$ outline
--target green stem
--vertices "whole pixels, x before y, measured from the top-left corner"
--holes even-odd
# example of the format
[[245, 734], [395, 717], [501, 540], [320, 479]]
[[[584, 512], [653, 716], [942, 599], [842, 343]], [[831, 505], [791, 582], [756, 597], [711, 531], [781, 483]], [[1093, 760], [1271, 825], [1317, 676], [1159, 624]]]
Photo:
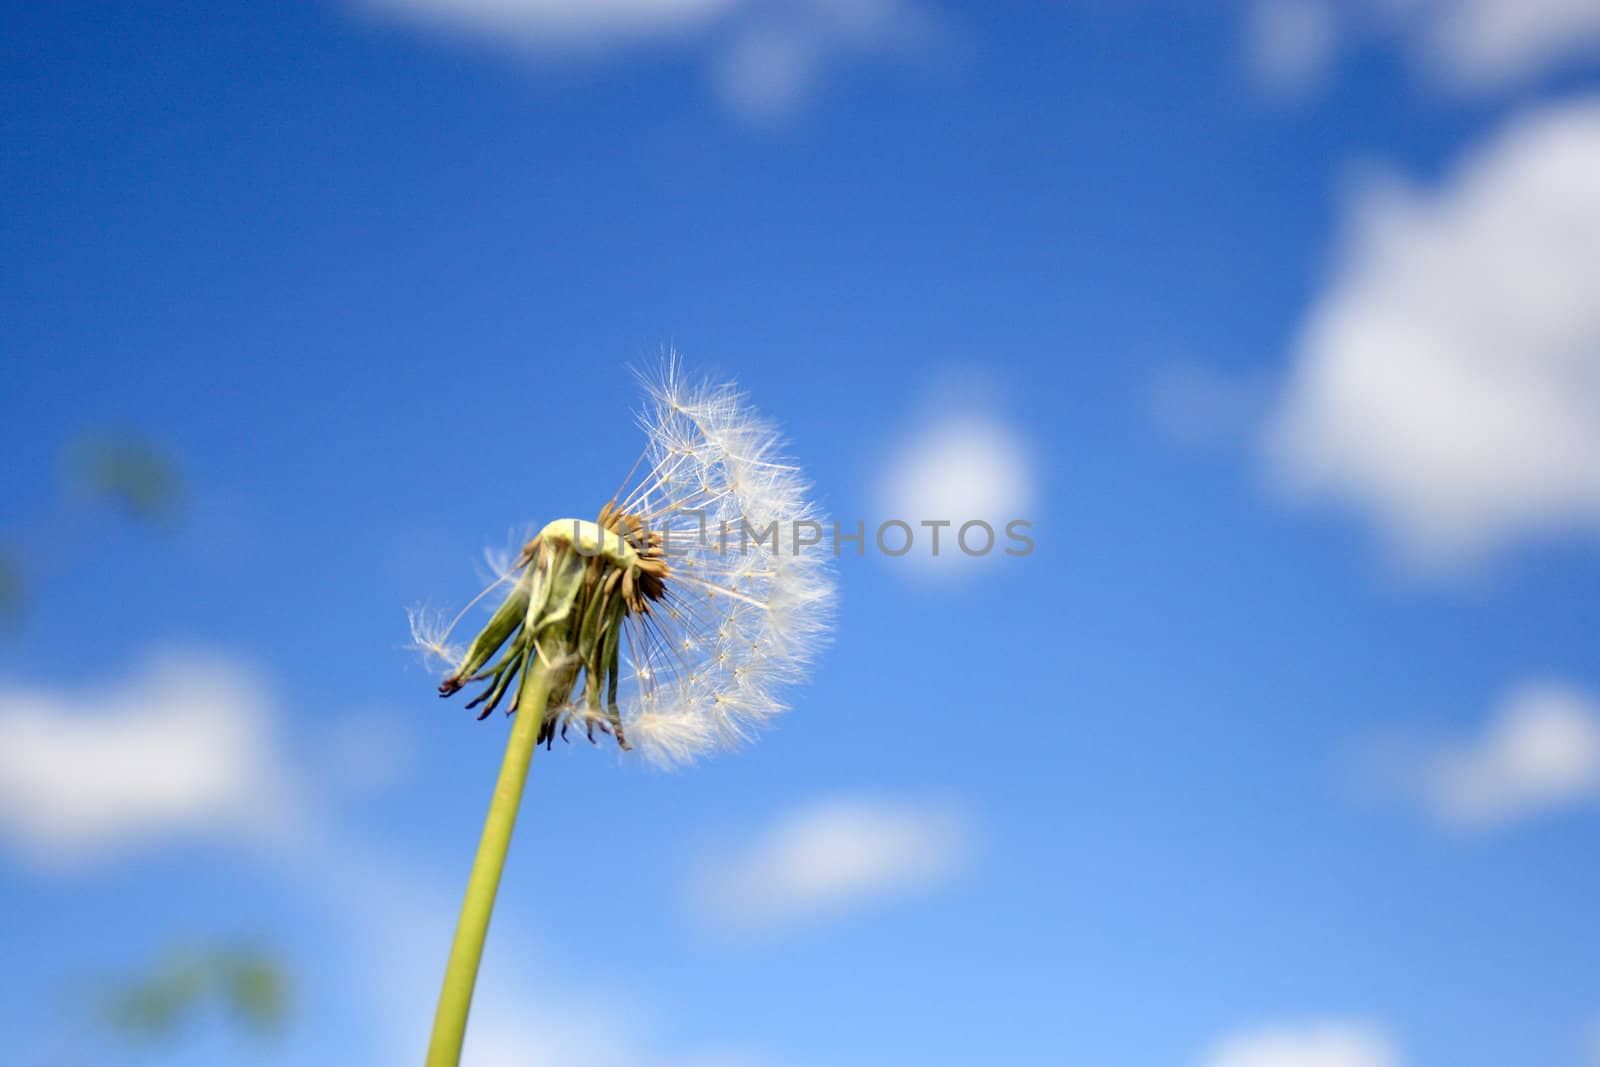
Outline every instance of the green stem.
[[550, 679], [536, 657], [528, 671], [495, 790], [469, 880], [440, 995], [426, 1063], [427, 1067], [458, 1067], [469, 1010], [489, 924], [517, 814], [548, 699]]

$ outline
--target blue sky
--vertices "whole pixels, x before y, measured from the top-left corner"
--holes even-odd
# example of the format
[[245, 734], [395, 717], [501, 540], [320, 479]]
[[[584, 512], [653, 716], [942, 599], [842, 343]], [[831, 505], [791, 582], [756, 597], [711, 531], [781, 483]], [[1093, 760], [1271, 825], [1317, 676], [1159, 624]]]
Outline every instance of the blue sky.
[[[466, 1063], [624, 1067], [849, 1067], [994, 1063], [1136, 1067], [1593, 1067], [1600, 1062], [1600, 552], [1600, 12], [1589, 2], [1050, 4], [980, 10], [919, 2], [375, 0], [287, 5], [13, 6], [0, 16], [1, 539], [28, 579], [27, 615], [0, 644], [0, 1022], [10, 1063], [384, 1063], [419, 1059], [452, 924], [507, 729], [433, 697], [434, 676], [406, 648], [405, 607], [461, 604], [477, 589], [473, 560], [526, 523], [595, 511], [638, 453], [636, 367], [675, 345], [692, 371], [737, 381], [786, 432], [826, 511], [844, 522], [982, 516], [1031, 520], [1036, 552], [975, 562], [843, 557], [836, 637], [778, 727], [750, 749], [667, 774], [582, 744], [537, 756], [494, 927]], [[174, 944], [221, 939], [271, 944], [293, 972], [298, 1010], [280, 1041], [259, 1045], [205, 1020], [174, 1045], [129, 1050], [87, 1024], [83, 989], [156, 960]], [[187, 490], [181, 522], [150, 527], [72, 503], [60, 457], [83, 432], [138, 433], [174, 458]]]

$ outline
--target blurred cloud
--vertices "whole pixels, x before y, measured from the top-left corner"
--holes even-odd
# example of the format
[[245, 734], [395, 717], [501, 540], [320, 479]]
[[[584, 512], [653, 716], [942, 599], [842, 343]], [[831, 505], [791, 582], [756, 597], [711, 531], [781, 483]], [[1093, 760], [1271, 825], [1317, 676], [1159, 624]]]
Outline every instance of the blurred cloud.
[[640, 1005], [618, 1006], [612, 993], [596, 989], [583, 998], [553, 982], [536, 983], [524, 980], [483, 990], [475, 1004], [463, 1061], [478, 1067], [761, 1067], [777, 1067], [779, 1061], [763, 1055], [740, 1051], [670, 1052], [645, 1021]]
[[1338, 28], [1334, 11], [1324, 0], [1257, 0], [1248, 9], [1244, 36], [1245, 58], [1250, 72], [1262, 87], [1276, 94], [1297, 96], [1317, 86], [1327, 75], [1338, 41]]
[[1600, 100], [1590, 99], [1546, 109], [1517, 119], [1464, 161], [1434, 193], [1413, 190], [1396, 181], [1368, 181], [1359, 189], [1346, 222], [1345, 254], [1303, 326], [1286, 386], [1272, 415], [1266, 442], [1271, 464], [1285, 486], [1299, 495], [1343, 500], [1372, 516], [1409, 561], [1426, 566], [1460, 566], [1523, 537], [1577, 529], [1600, 531], [1600, 299], [1600, 113]]
[[508, 43], [554, 49], [614, 44], [677, 33], [709, 23], [740, 5], [744, 0], [356, 0], [356, 6], [378, 15], [405, 20], [424, 27], [504, 40]]
[[735, 31], [729, 43], [720, 49], [714, 61], [715, 82], [726, 105], [749, 120], [763, 121], [786, 116], [811, 96], [821, 81], [841, 60], [890, 55], [914, 50], [926, 42], [930, 27], [926, 15], [903, 0], [813, 0], [789, 5], [750, 5], [765, 8]]
[[[426, 1048], [442, 972], [459, 908], [461, 888], [434, 880], [428, 864], [374, 850], [361, 840], [314, 839], [295, 867], [305, 888], [327, 907], [349, 939], [347, 945], [370, 1016], [366, 1029], [374, 1048], [373, 1062], [411, 1062]], [[584, 1064], [596, 1067], [641, 1067], [638, 1010], [627, 992], [614, 984], [602, 994], [572, 974], [557, 982], [538, 972], [531, 962], [540, 958], [540, 946], [527, 937], [504, 892], [477, 986], [463, 1060], [484, 1067]]]
[[97, 687], [53, 688], [8, 681], [0, 682], [0, 840], [27, 862], [50, 867], [79, 865], [140, 845], [188, 835], [262, 836], [280, 833], [295, 820], [296, 791], [274, 741], [271, 702], [262, 680], [246, 667], [218, 655], [171, 653], [153, 658], [124, 680]]
[[[525, 979], [506, 985], [503, 977], [491, 987], [483, 982], [483, 995], [476, 999], [463, 1061], [488, 1067], [564, 1067], [571, 1064], [583, 1064], [587, 1067], [642, 1067], [652, 1060], [641, 1053], [636, 1024], [620, 1011], [601, 1006], [602, 1000], [584, 1001], [567, 994], [551, 1001], [551, 991]], [[412, 1049], [425, 1047], [425, 1041], [414, 1044]]]
[[1554, 682], [1530, 682], [1508, 693], [1478, 736], [1442, 744], [1417, 753], [1395, 768], [1405, 775], [1400, 784], [1420, 801], [1427, 815], [1444, 826], [1470, 830], [1490, 829], [1595, 800], [1600, 794], [1600, 703], [1572, 686]]
[[[878, 475], [877, 498], [881, 521], [900, 520], [913, 529], [912, 549], [899, 562], [913, 564], [918, 574], [946, 577], [968, 574], [976, 567], [1004, 556], [1007, 523], [1017, 519], [1032, 520], [1036, 494], [1034, 463], [1024, 434], [1014, 423], [982, 407], [957, 406], [926, 414], [890, 447]], [[961, 525], [974, 519], [988, 522], [998, 535], [992, 552], [975, 556], [962, 552], [957, 539]], [[920, 524], [939, 521], [950, 523], [938, 530], [939, 556], [932, 555], [934, 530]], [[974, 529], [969, 547], [975, 552], [982, 547], [981, 530]], [[901, 534], [889, 539], [892, 547], [899, 547]]]
[[1424, 65], [1446, 88], [1468, 92], [1500, 89], [1528, 79], [1575, 58], [1600, 52], [1600, 4], [1589, 0], [1383, 0], [1397, 9], [1408, 31], [1416, 37]]
[[732, 932], [767, 931], [844, 913], [884, 898], [927, 889], [947, 882], [965, 869], [973, 846], [969, 820], [956, 808], [866, 796], [840, 796], [819, 800], [783, 815], [739, 849], [707, 862], [694, 885], [694, 907], [710, 925]]
[[1368, 1023], [1323, 1021], [1282, 1025], [1271, 1025], [1242, 1031], [1225, 1037], [1216, 1043], [1201, 1061], [1202, 1067], [1401, 1067], [1402, 1060], [1389, 1037], [1381, 1028]]
[[910, 0], [674, 0], [354, 0], [357, 9], [431, 30], [471, 38], [537, 55], [594, 56], [625, 47], [677, 44], [706, 54], [712, 84], [731, 111], [748, 120], [767, 121], [795, 111], [843, 61], [915, 51], [927, 43], [931, 26], [928, 16]]
[[[523, 917], [516, 908], [517, 890], [509, 882], [504, 888], [475, 994], [462, 1062], [484, 1067], [771, 1067], [781, 1061], [757, 1053], [680, 1043], [663, 1034], [655, 1007], [616, 976], [586, 975], [575, 965], [554, 966], [539, 934], [541, 911]], [[435, 880], [428, 865], [374, 851], [360, 842], [328, 840], [300, 869], [308, 887], [319, 894], [352, 940], [348, 946], [372, 1013], [367, 1029], [378, 1053], [371, 1062], [410, 1063], [427, 1045], [441, 975], [459, 907], [461, 886]]]
[[1353, 3], [1330, 0], [1259, 0], [1248, 8], [1243, 28], [1246, 65], [1265, 89], [1284, 94], [1301, 93], [1323, 80], [1343, 38], [1356, 36], [1394, 42], [1406, 50], [1431, 85], [1450, 94], [1479, 94], [1506, 90], [1600, 53], [1600, 5], [1591, 0], [1365, 0]]

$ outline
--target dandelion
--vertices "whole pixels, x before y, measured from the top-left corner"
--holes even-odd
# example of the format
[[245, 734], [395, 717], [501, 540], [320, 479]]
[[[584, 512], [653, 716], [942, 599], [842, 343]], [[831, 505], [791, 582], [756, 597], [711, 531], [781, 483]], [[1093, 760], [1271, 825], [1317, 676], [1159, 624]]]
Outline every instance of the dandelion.
[[[492, 561], [490, 584], [452, 620], [413, 611], [412, 632], [415, 646], [452, 664], [438, 688], [443, 697], [477, 686], [467, 705], [483, 718], [503, 707], [514, 725], [451, 953], [428, 1060], [430, 1067], [457, 1064], [487, 924], [533, 750], [575, 734], [668, 765], [683, 765], [706, 751], [746, 742], [783, 707], [781, 691], [803, 678], [830, 625], [833, 599], [830, 556], [820, 548], [822, 523], [802, 473], [782, 456], [781, 438], [733, 386], [691, 382], [670, 355], [657, 375], [643, 380], [648, 400], [639, 420], [648, 442], [638, 462], [592, 519], [564, 518], [547, 523], [510, 559]], [[501, 601], [463, 652], [454, 650], [450, 637], [473, 604]]]

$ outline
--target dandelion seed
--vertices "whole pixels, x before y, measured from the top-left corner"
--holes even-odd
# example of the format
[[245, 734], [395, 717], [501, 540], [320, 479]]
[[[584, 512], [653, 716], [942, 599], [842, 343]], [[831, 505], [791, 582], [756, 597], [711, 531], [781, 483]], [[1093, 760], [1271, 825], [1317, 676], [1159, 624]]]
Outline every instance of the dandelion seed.
[[447, 643], [452, 623], [441, 613], [425, 607], [417, 606], [407, 610], [411, 642], [408, 647], [420, 653], [428, 660], [452, 664], [460, 660], [464, 651]]

